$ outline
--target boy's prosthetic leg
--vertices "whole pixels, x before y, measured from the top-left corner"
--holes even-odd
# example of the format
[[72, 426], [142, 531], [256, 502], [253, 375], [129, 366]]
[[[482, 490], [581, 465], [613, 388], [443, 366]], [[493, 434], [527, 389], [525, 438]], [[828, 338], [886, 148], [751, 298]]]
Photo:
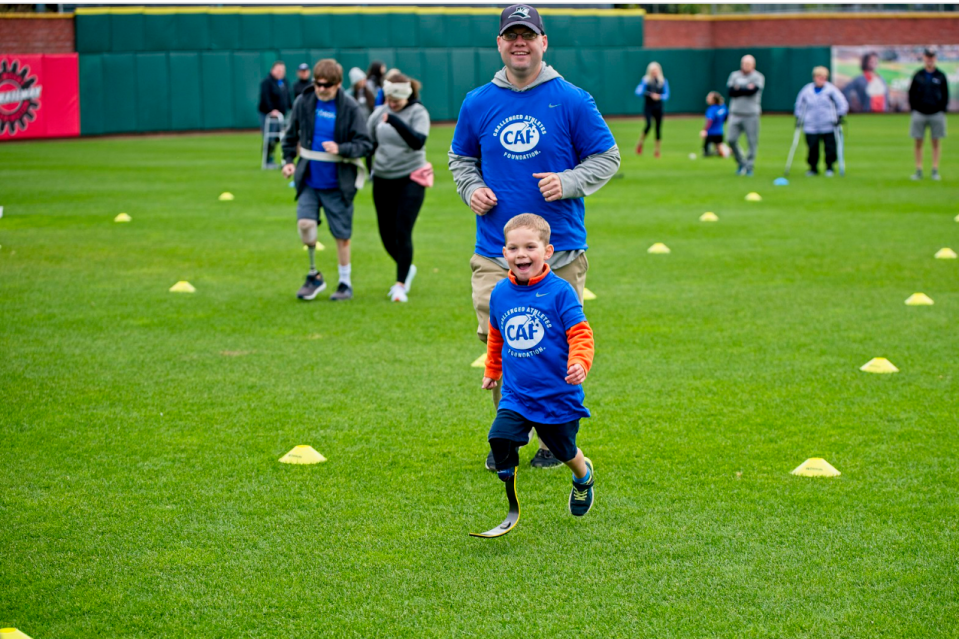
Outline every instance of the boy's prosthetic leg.
[[504, 535], [512, 530], [518, 522], [520, 515], [520, 509], [515, 488], [516, 471], [518, 464], [518, 453], [519, 443], [503, 439], [493, 439], [489, 441], [498, 467], [506, 463], [512, 463], [507, 470], [498, 471], [498, 476], [504, 481], [508, 505], [508, 513], [506, 518], [499, 526], [482, 533], [470, 533], [470, 536], [485, 538], [492, 538]]

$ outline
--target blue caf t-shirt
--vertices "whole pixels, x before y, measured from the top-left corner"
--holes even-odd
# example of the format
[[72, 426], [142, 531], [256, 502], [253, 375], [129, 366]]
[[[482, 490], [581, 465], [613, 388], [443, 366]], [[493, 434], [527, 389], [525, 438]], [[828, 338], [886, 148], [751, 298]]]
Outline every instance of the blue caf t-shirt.
[[[317, 151], [323, 151], [322, 143], [328, 141], [334, 141], [334, 134], [336, 115], [336, 100], [325, 102], [318, 99], [316, 104], [312, 150]], [[334, 189], [339, 187], [337, 168], [337, 163], [310, 160], [306, 179], [306, 185], [317, 189]]]
[[509, 219], [520, 213], [535, 213], [545, 218], [551, 226], [552, 243], [557, 251], [586, 249], [585, 209], [583, 197], [547, 203], [540, 192], [534, 173], [561, 172], [574, 168], [588, 156], [607, 151], [614, 146], [615, 141], [590, 94], [557, 77], [522, 93], [489, 83], [470, 92], [464, 100], [456, 126], [451, 148], [454, 154], [478, 158], [484, 181], [496, 196], [498, 204], [485, 215], [477, 216], [476, 253], [488, 257], [502, 257], [503, 228]]
[[728, 113], [727, 108], [723, 105], [710, 105], [707, 109], [705, 117], [709, 120], [711, 120], [711, 124], [707, 131], [707, 135], [722, 135], [724, 123]]
[[490, 322], [503, 336], [502, 365], [503, 374], [502, 397], [498, 407], [515, 411], [534, 422], [548, 424], [560, 424], [591, 415], [583, 405], [585, 396], [582, 385], [571, 385], [566, 382], [569, 347], [565, 331], [586, 320], [582, 306], [572, 286], [551, 272], [540, 281], [532, 285], [516, 285], [507, 278], [495, 285], [490, 301]]

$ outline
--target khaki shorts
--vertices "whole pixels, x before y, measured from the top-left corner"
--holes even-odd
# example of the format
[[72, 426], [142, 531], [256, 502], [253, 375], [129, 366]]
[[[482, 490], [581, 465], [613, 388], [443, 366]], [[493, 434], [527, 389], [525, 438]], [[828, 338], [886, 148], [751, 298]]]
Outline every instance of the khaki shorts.
[[[489, 329], [489, 301], [493, 289], [498, 282], [507, 277], [507, 270], [502, 268], [494, 261], [474, 253], [470, 260], [473, 307], [476, 313], [478, 322], [477, 335], [480, 340], [486, 343]], [[589, 265], [585, 252], [569, 264], [554, 271], [556, 275], [570, 283], [573, 287], [582, 304], [586, 275]]]

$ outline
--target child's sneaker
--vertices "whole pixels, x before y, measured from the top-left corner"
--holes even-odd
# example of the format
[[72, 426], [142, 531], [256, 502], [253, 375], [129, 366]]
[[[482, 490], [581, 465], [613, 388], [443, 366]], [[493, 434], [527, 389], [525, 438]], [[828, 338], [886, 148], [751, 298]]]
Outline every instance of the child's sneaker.
[[495, 459], [492, 450], [491, 450], [488, 455], [486, 459], [485, 465], [486, 469], [492, 472], [496, 472]]
[[921, 169], [917, 169], [910, 179], [914, 181], [918, 181], [923, 179], [923, 173]]
[[562, 465], [562, 464], [551, 452], [551, 451], [540, 448], [536, 453], [530, 462], [530, 466], [534, 468], [550, 468]]
[[638, 142], [635, 151], [637, 155], [641, 155], [642, 154], [643, 146], [643, 142]]
[[935, 181], [941, 181], [941, 177], [939, 173], [938, 169], [933, 169], [931, 173], [931, 179]]
[[588, 482], [584, 484], [580, 483], [574, 478], [573, 485], [569, 500], [569, 510], [572, 515], [577, 516], [583, 516], [588, 513], [592, 506], [594, 501], [593, 487], [595, 478], [592, 464], [588, 457], [584, 459], [586, 465], [589, 470], [589, 478]]

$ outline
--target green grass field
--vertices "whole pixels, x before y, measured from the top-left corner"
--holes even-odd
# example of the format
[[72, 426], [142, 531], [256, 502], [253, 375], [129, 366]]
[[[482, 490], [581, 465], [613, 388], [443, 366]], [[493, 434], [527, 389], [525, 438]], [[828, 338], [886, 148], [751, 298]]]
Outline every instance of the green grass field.
[[[258, 170], [256, 134], [67, 141], [0, 145], [0, 562], [0, 626], [16, 626], [35, 639], [97, 637], [959, 637], [959, 331], [959, 261], [932, 258], [942, 246], [959, 247], [959, 151], [951, 138], [945, 144], [942, 182], [913, 182], [907, 117], [859, 117], [847, 129], [847, 178], [804, 178], [801, 147], [789, 187], [776, 187], [792, 135], [792, 118], [765, 117], [756, 178], [736, 178], [731, 160], [687, 159], [698, 147], [699, 119], [667, 119], [664, 158], [632, 154], [640, 120], [610, 123], [623, 151], [622, 176], [587, 201], [591, 269], [586, 285], [599, 296], [585, 306], [598, 343], [579, 443], [596, 464], [596, 507], [581, 521], [568, 515], [569, 472], [529, 470], [532, 447], [524, 449], [517, 484], [524, 512], [518, 528], [501, 540], [473, 540], [466, 533], [490, 528], [506, 515], [501, 483], [483, 468], [493, 407], [471, 362], [482, 353], [470, 301], [469, 266], [475, 224], [444, 167], [452, 128], [435, 127], [427, 150], [438, 174], [415, 231], [417, 281], [405, 306], [387, 301], [394, 267], [379, 243], [369, 189], [358, 195], [353, 258], [356, 300], [341, 304], [295, 300], [308, 264], [295, 231], [293, 193], [277, 173]], [[810, 457], [824, 457], [843, 473], [834, 479], [797, 478], [788, 472]], [[297, 444], [311, 444], [330, 460], [314, 467], [281, 465], [276, 460]], [[869, 375], [858, 367], [880, 355], [902, 369], [897, 375]], [[320, 267], [335, 279], [333, 242], [323, 226]], [[919, 290], [936, 300], [932, 307], [907, 307], [903, 300]], [[167, 292], [180, 279], [197, 286], [193, 296]], [[666, 242], [672, 255], [647, 255], [653, 242]], [[717, 212], [719, 223], [699, 223], [703, 211]], [[111, 221], [121, 211], [133, 216], [129, 225]], [[755, 189], [763, 202], [743, 201]]]

